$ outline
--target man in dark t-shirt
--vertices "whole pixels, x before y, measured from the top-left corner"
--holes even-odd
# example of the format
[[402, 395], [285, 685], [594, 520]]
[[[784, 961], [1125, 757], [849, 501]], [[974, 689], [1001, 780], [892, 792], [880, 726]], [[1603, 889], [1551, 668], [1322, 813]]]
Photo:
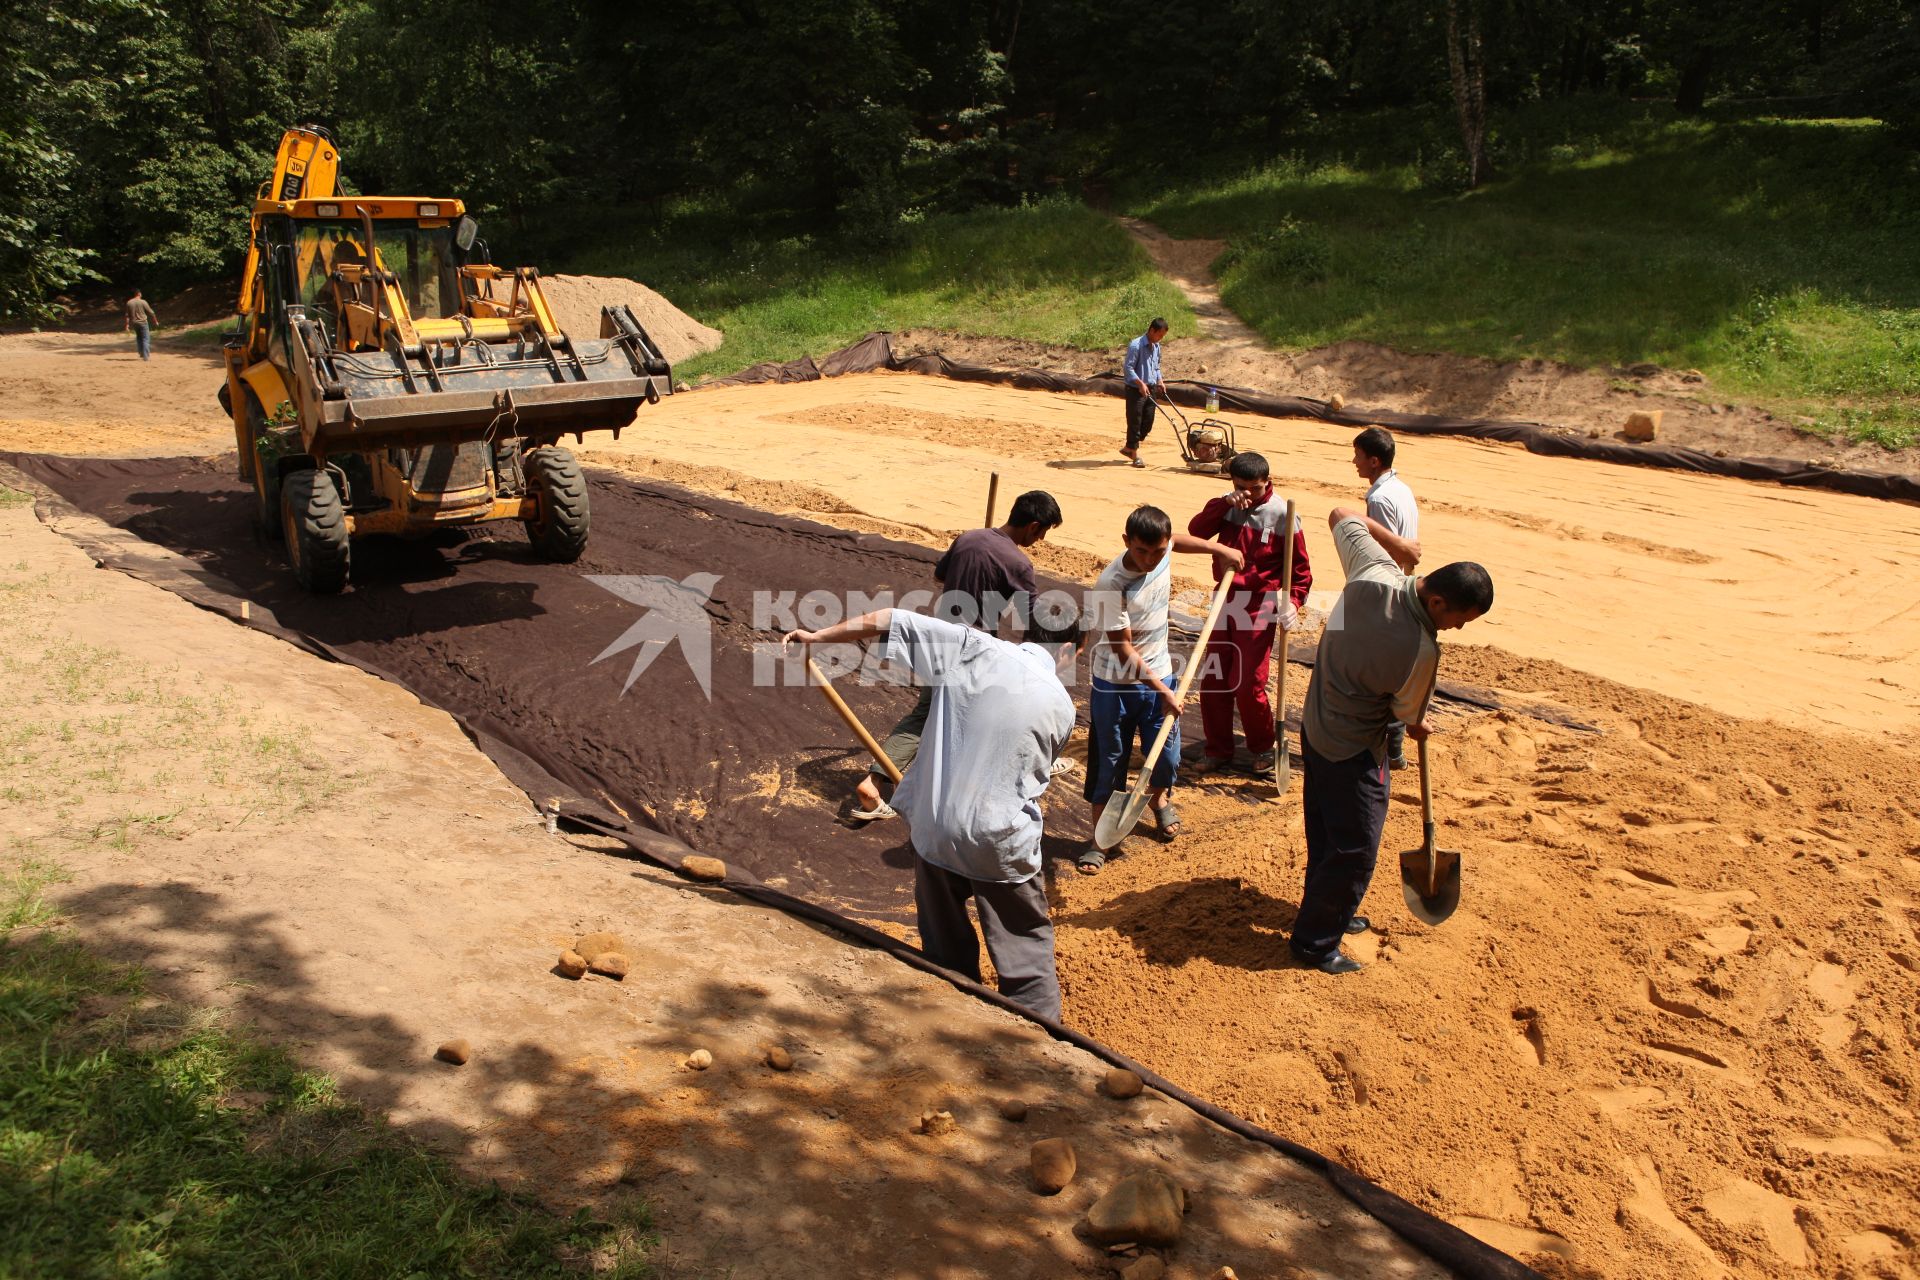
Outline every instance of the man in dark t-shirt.
[[[1033, 546], [1063, 522], [1058, 502], [1049, 494], [1039, 490], [1023, 493], [1015, 500], [1002, 526], [970, 530], [958, 536], [936, 564], [933, 572], [942, 589], [931, 613], [936, 617], [973, 626], [993, 635], [1010, 607], [1018, 615], [1035, 592], [1032, 561], [1024, 549]], [[894, 728], [881, 747], [890, 761], [903, 773], [915, 757], [931, 706], [932, 689], [923, 684], [914, 708]], [[858, 786], [851, 816], [856, 823], [891, 818], [897, 812], [881, 797], [880, 784], [888, 776], [876, 760]]]

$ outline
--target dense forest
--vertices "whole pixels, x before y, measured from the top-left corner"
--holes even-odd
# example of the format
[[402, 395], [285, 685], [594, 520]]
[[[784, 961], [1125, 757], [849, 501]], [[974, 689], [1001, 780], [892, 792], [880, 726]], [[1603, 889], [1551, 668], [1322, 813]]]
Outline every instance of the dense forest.
[[1295, 0], [1226, 0], [1180, 10], [1136, 0], [672, 0], [644, 6], [600, 0], [55, 0], [46, 6], [0, 1], [0, 317], [34, 317], [57, 291], [91, 280], [170, 286], [232, 270], [243, 248], [245, 209], [286, 123], [314, 120], [340, 138], [357, 189], [452, 193], [516, 227], [541, 210], [618, 207], [658, 215], [687, 199], [721, 203], [734, 214], [846, 238], [888, 238], [905, 220], [1062, 191], [1092, 197], [1195, 166], [1259, 160], [1357, 113], [1443, 107], [1450, 126], [1426, 161], [1464, 189], [1499, 173], [1501, 110], [1516, 105], [1599, 95], [1670, 100], [1683, 115], [1762, 98], [1782, 114], [1873, 116], [1904, 132], [1920, 128], [1920, 0], [1359, 0], [1334, 6]]

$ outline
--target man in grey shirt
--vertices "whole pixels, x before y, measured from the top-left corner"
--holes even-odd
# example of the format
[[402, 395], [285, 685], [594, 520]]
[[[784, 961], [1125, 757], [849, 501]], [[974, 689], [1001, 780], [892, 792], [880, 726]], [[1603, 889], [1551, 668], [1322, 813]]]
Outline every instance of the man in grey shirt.
[[1355, 510], [1335, 507], [1329, 523], [1347, 582], [1323, 630], [1304, 706], [1302, 726], [1303, 800], [1307, 863], [1301, 903], [1289, 944], [1300, 962], [1334, 975], [1362, 967], [1340, 949], [1341, 934], [1363, 932], [1370, 922], [1355, 914], [1369, 885], [1377, 857], [1388, 802], [1388, 772], [1385, 765], [1387, 726], [1397, 718], [1418, 742], [1429, 736], [1425, 718], [1437, 674], [1437, 633], [1477, 619], [1491, 607], [1494, 589], [1486, 570], [1473, 562], [1457, 562], [1418, 578], [1402, 571], [1383, 543], [1397, 540], [1384, 526]]
[[1060, 675], [1073, 661], [1080, 628], [1077, 610], [1067, 619], [1052, 618], [1043, 604], [1033, 606], [1026, 643], [1007, 642], [967, 626], [889, 607], [816, 631], [790, 631], [782, 643], [814, 644], [883, 638], [877, 655], [910, 668], [932, 695], [924, 733], [890, 803], [906, 820], [916, 858], [915, 899], [922, 949], [931, 961], [979, 982], [979, 943], [967, 914], [966, 901], [973, 899], [1002, 995], [1044, 1017], [1058, 1021], [1061, 1009], [1051, 924], [1041, 871], [1042, 815], [1039, 802], [1051, 779], [1051, 766], [1071, 735], [1076, 713]]
[[136, 338], [136, 344], [140, 359], [149, 361], [151, 350], [151, 328], [157, 321], [157, 316], [150, 304], [144, 300], [141, 290], [135, 288], [125, 306], [125, 323], [122, 329], [134, 331]]

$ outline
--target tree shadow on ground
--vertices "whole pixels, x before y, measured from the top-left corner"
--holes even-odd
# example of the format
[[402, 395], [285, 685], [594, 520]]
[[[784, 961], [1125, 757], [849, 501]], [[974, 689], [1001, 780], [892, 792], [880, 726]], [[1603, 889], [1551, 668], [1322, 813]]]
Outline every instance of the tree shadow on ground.
[[[639, 966], [625, 983], [564, 981], [501, 951], [448, 945], [422, 985], [388, 991], [371, 961], [356, 981], [334, 963], [356, 940], [307, 933], [300, 908], [246, 909], [198, 883], [105, 883], [65, 897], [86, 944], [146, 971], [153, 995], [197, 1006], [218, 986], [235, 1016], [335, 1072], [348, 1093], [471, 1172], [533, 1193], [562, 1211], [637, 1192], [651, 1203], [668, 1238], [659, 1272], [665, 1276], [838, 1274], [1044, 1276], [1105, 1274], [1106, 1255], [1073, 1234], [1089, 1203], [1123, 1171], [1168, 1160], [1194, 1193], [1180, 1256], [1206, 1271], [1221, 1263], [1268, 1272], [1285, 1259], [1355, 1274], [1405, 1266], [1408, 1250], [1302, 1167], [1223, 1132], [1155, 1094], [1118, 1104], [1093, 1090], [1101, 1064], [1052, 1042], [1034, 1025], [964, 999], [944, 984], [858, 948], [766, 943], [764, 927], [746, 931], [753, 944], [701, 957], [716, 968], [707, 978], [660, 976], [675, 957], [641, 939]], [[1028, 1142], [1070, 1135], [1080, 1153], [1081, 1177], [1059, 1197], [1038, 1197], [1025, 1182]], [[419, 1027], [474, 1025], [475, 1056], [461, 1069], [430, 1061], [434, 1042]], [[654, 883], [616, 891], [638, 909], [675, 890]], [[958, 1127], [944, 1136], [915, 1132], [926, 1111], [948, 1111]], [[1014, 1095], [1033, 1108], [1022, 1126], [999, 1118], [998, 1101]], [[727, 895], [698, 890], [772, 925], [783, 919]], [[774, 1044], [792, 1053], [794, 1069], [776, 1073], [763, 1059]], [[714, 1054], [711, 1070], [687, 1070], [685, 1056], [697, 1046]], [[457, 904], [436, 924], [449, 937], [465, 933]], [[685, 900], [665, 905], [686, 925]]]

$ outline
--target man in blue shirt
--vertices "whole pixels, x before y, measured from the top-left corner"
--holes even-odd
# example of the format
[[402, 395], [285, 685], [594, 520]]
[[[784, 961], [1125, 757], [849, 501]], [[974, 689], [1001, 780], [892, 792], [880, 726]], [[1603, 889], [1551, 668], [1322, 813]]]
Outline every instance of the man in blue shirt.
[[1164, 318], [1154, 317], [1145, 334], [1129, 342], [1123, 369], [1125, 379], [1126, 443], [1120, 452], [1138, 469], [1147, 465], [1138, 455], [1138, 447], [1151, 430], [1155, 415], [1155, 405], [1151, 391], [1156, 386], [1163, 397], [1166, 393], [1160, 366], [1160, 344], [1169, 328]]

